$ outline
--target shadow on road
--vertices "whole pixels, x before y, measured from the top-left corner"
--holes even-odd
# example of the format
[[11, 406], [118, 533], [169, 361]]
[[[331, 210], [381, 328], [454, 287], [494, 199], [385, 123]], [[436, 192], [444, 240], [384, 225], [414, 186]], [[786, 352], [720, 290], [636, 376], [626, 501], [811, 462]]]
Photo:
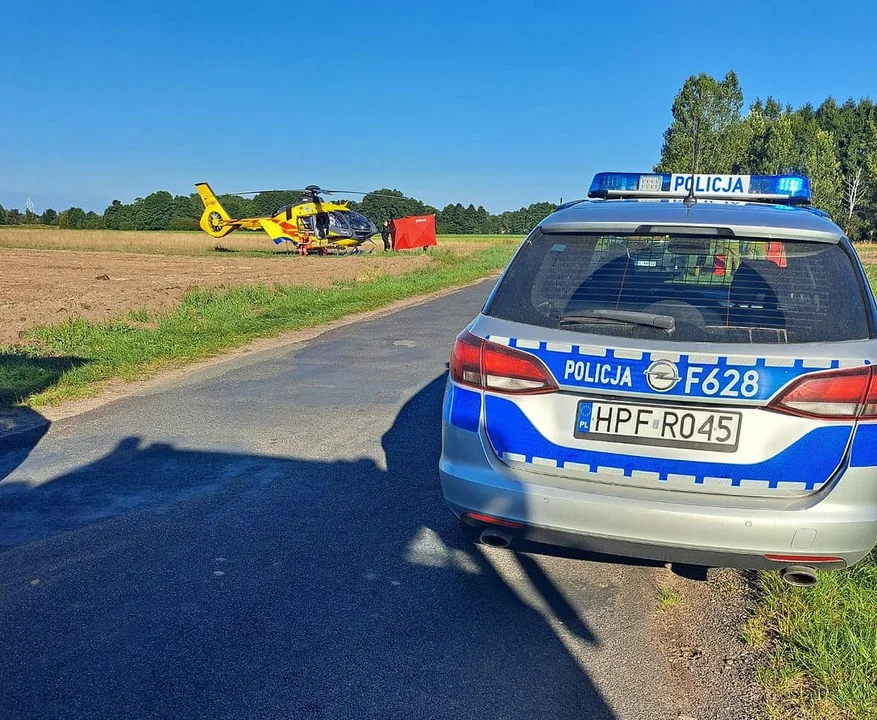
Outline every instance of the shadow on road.
[[48, 430], [50, 423], [40, 414], [28, 408], [4, 408], [0, 404], [0, 482], [11, 473], [28, 457], [33, 448], [37, 445]]
[[24, 461], [46, 433], [50, 424], [41, 414], [29, 408], [14, 405], [32, 395], [54, 386], [65, 372], [88, 363], [84, 359], [73, 357], [42, 357], [22, 352], [0, 352], [0, 482]]
[[[406, 404], [382, 440], [387, 469], [370, 459], [325, 461], [186, 450], [129, 438], [100, 460], [31, 490], [23, 484], [1, 494], [0, 612], [5, 619], [0, 654], [0, 706], [15, 717], [454, 718], [614, 718], [613, 713], [569, 649], [600, 643], [581, 615], [532, 556], [476, 547], [444, 505], [437, 477], [443, 376], [430, 383]], [[502, 562], [521, 570], [532, 596], [509, 584], [497, 567]], [[563, 637], [545, 617], [550, 612], [565, 628]]]

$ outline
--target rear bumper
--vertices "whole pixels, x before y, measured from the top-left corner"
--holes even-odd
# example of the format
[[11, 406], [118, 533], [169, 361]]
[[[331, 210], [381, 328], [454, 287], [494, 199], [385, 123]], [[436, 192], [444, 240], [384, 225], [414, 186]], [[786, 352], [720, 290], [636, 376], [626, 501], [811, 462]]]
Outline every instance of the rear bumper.
[[445, 498], [453, 511], [461, 518], [470, 511], [523, 524], [522, 528], [510, 532], [538, 542], [622, 556], [718, 567], [771, 568], [807, 562], [771, 562], [764, 555], [837, 556], [841, 562], [819, 564], [820, 568], [832, 569], [852, 565], [865, 557], [877, 541], [877, 476], [872, 469], [848, 470], [832, 489], [804, 501], [695, 495], [665, 489], [639, 490], [547, 475], [510, 467], [498, 460], [480, 433], [467, 431], [445, 423], [440, 473]]

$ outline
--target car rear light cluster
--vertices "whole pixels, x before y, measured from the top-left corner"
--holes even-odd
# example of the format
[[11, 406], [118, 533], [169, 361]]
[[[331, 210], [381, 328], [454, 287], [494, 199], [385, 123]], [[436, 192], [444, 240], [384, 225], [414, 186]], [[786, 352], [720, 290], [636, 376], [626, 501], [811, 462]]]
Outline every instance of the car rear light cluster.
[[550, 373], [540, 360], [526, 353], [482, 339], [464, 330], [457, 338], [450, 358], [450, 373], [453, 380], [462, 385], [509, 394], [536, 394], [556, 391], [558, 388]]
[[842, 420], [869, 419], [877, 419], [877, 375], [871, 365], [857, 368], [837, 370], [809, 374], [791, 383], [782, 393], [769, 403], [768, 408], [781, 412], [798, 416]]

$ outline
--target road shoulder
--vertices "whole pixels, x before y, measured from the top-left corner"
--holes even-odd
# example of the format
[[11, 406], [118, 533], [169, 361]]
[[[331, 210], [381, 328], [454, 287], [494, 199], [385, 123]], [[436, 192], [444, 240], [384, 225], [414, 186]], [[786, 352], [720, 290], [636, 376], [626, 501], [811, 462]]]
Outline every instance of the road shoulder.
[[130, 382], [112, 380], [96, 395], [47, 407], [40, 407], [37, 412], [28, 408], [0, 408], [0, 439], [29, 431], [39, 425], [72, 417], [97, 409], [124, 398], [161, 391], [171, 385], [198, 377], [221, 373], [258, 360], [263, 356], [299, 344], [306, 343], [328, 332], [354, 324], [394, 314], [405, 309], [421, 305], [483, 283], [493, 283], [498, 275], [494, 274], [465, 284], [397, 301], [378, 309], [355, 313], [324, 324], [257, 340], [215, 356], [163, 371], [147, 380]]
[[755, 720], [763, 717], [764, 696], [755, 676], [760, 655], [745, 644], [740, 630], [749, 616], [756, 599], [746, 573], [728, 568], [708, 570], [706, 580], [689, 580], [667, 570], [659, 582], [657, 622], [657, 634], [666, 658], [674, 687], [671, 695], [676, 701], [679, 720]]

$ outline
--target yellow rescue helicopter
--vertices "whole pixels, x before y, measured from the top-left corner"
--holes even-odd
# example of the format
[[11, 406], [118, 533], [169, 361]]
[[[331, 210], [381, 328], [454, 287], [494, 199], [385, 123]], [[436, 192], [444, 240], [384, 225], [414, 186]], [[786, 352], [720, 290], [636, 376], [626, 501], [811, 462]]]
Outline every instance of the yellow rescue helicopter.
[[[221, 238], [238, 229], [263, 230], [276, 244], [291, 243], [304, 255], [312, 250], [324, 253], [330, 248], [354, 248], [371, 239], [377, 232], [376, 226], [362, 214], [349, 209], [348, 201], [328, 202], [322, 200], [321, 195], [342, 194], [367, 194], [353, 191], [324, 190], [313, 184], [303, 189], [291, 191], [301, 194], [300, 201], [279, 208], [270, 216], [233, 219], [226, 211], [208, 184], [202, 182], [195, 185], [204, 205], [204, 211], [200, 220], [201, 229], [213, 238]], [[232, 195], [247, 196], [271, 191], [252, 191], [239, 193], [228, 193]]]

